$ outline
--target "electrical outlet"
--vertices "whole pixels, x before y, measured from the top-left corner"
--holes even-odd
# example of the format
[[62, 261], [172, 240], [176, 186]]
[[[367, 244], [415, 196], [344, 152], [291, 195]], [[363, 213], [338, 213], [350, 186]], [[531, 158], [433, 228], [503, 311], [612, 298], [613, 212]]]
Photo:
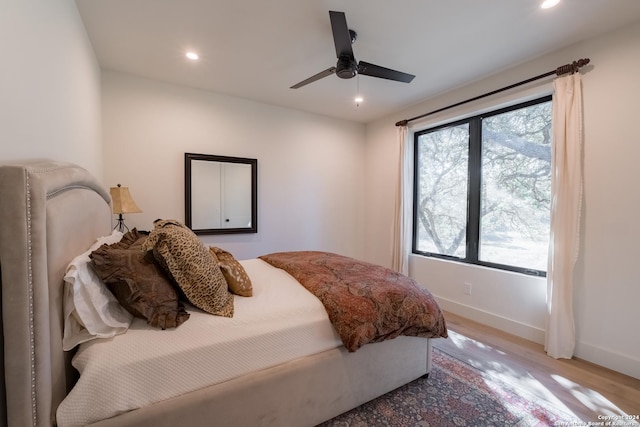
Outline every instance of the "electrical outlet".
[[464, 285], [464, 294], [467, 295], [471, 295], [472, 291], [472, 287], [471, 283], [467, 282], [465, 282]]

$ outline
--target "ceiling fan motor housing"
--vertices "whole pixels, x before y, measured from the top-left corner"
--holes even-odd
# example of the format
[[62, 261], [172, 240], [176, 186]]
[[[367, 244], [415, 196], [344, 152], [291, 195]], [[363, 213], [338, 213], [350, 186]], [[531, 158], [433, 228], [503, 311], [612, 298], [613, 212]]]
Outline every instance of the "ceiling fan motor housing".
[[346, 79], [354, 78], [357, 73], [357, 64], [354, 58], [346, 55], [343, 55], [339, 57], [336, 67], [336, 75], [341, 78]]

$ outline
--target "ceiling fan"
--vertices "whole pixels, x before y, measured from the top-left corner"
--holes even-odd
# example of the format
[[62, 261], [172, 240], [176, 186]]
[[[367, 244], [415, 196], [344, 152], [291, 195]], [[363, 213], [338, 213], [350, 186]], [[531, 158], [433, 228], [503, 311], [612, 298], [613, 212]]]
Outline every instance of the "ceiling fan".
[[415, 76], [410, 74], [405, 73], [373, 64], [363, 61], [357, 62], [354, 56], [352, 48], [352, 43], [356, 41], [357, 36], [356, 32], [348, 28], [344, 12], [329, 11], [336, 53], [338, 59], [337, 64], [306, 79], [290, 87], [294, 90], [335, 73], [339, 77], [345, 79], [349, 79], [354, 77], [358, 74], [407, 83], [411, 82]]

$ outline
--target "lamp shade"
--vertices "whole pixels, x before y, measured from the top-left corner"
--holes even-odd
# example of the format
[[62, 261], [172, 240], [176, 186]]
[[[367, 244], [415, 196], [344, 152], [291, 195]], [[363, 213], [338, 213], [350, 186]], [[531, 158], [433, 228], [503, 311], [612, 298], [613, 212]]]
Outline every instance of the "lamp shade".
[[122, 187], [119, 183], [118, 186], [110, 188], [110, 193], [112, 200], [112, 210], [114, 214], [133, 213], [140, 213], [142, 212], [133, 200], [127, 187]]

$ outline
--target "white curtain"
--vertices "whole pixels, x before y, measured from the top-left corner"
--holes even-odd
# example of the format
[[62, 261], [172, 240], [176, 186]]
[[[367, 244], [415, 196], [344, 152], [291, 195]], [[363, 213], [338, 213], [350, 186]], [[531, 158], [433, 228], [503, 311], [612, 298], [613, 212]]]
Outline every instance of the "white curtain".
[[545, 348], [548, 355], [555, 358], [572, 358], [575, 346], [575, 330], [573, 312], [573, 272], [579, 250], [579, 235], [582, 198], [582, 140], [583, 136], [582, 111], [581, 75], [577, 73], [558, 78], [554, 82], [553, 109], [552, 127], [553, 126], [551, 225], [550, 245], [547, 278], [547, 310]]
[[398, 126], [398, 166], [393, 233], [392, 268], [401, 273], [408, 275], [409, 271], [408, 265], [411, 246], [411, 236], [412, 228], [411, 224], [412, 188], [412, 170], [413, 168], [411, 158], [412, 155], [410, 135], [407, 126]]

